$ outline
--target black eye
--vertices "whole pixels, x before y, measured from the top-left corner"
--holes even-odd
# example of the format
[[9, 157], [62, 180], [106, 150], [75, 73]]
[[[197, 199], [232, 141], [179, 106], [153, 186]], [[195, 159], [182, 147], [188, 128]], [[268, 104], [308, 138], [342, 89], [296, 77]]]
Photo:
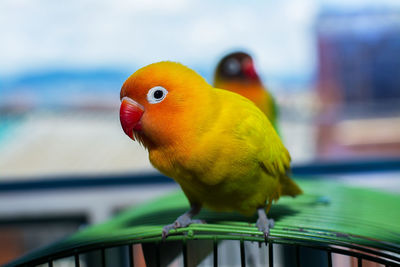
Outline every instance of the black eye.
[[160, 90], [156, 90], [153, 94], [154, 98], [157, 99], [161, 99], [163, 97], [164, 93], [164, 92]]
[[157, 86], [150, 89], [147, 94], [147, 99], [149, 103], [154, 104], [161, 102], [165, 98], [168, 93], [168, 92], [165, 88], [160, 86]]

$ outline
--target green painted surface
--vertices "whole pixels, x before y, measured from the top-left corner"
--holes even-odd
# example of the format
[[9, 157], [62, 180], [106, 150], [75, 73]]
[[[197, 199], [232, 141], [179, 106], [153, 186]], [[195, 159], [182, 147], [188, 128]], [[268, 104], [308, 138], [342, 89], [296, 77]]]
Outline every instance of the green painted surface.
[[[271, 209], [269, 216], [275, 220], [275, 226], [271, 231], [271, 240], [286, 238], [295, 242], [311, 242], [315, 241], [321, 244], [336, 244], [350, 247], [354, 244], [400, 253], [400, 196], [375, 190], [358, 188], [344, 185], [336, 181], [329, 181], [314, 179], [296, 179], [306, 193], [296, 198], [282, 197]], [[22, 258], [18, 262], [39, 258], [58, 253], [84, 250], [121, 244], [160, 241], [162, 225], [171, 223], [180, 215], [188, 209], [188, 203], [183, 193], [177, 192], [123, 213], [106, 223], [88, 228], [63, 241]], [[216, 213], [204, 210], [196, 217], [207, 220], [208, 224], [191, 226], [171, 232], [167, 240], [192, 239], [212, 239], [216, 237], [220, 239], [239, 239], [263, 241], [261, 234], [254, 226], [257, 217], [248, 218], [232, 213]]]

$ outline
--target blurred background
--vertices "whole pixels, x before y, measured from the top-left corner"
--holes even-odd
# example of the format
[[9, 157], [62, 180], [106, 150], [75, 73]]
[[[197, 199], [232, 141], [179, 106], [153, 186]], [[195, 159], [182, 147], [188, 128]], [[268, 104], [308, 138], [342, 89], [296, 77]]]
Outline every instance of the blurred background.
[[[283, 140], [292, 155], [294, 165], [324, 162], [395, 158], [400, 157], [400, 1], [342, 0], [227, 1], [141, 0], [94, 1], [2, 0], [0, 4], [0, 248], [0, 264], [71, 233], [88, 224], [100, 222], [129, 206], [138, 204], [177, 188], [174, 183], [127, 185], [124, 175], [155, 173], [148, 161], [146, 151], [123, 134], [119, 122], [119, 90], [125, 79], [140, 67], [161, 60], [178, 61], [194, 69], [211, 83], [215, 67], [221, 57], [232, 51], [243, 50], [254, 56], [257, 71], [279, 105], [279, 123]], [[399, 184], [388, 178], [385, 183], [389, 190], [400, 192]], [[117, 183], [107, 186], [114, 176]]]

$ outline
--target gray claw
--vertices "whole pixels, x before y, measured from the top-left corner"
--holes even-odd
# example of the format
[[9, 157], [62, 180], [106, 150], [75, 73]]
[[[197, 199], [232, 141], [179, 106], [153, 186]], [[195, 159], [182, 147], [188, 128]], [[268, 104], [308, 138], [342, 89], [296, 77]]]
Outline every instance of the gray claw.
[[256, 225], [259, 231], [263, 232], [265, 240], [267, 240], [268, 237], [270, 232], [270, 229], [274, 227], [274, 220], [272, 219], [268, 219], [263, 208], [259, 208], [261, 209], [258, 209], [258, 215], [259, 213], [258, 219], [256, 223]]
[[162, 239], [164, 240], [166, 239], [168, 235], [170, 230], [180, 228], [186, 227], [193, 223], [197, 224], [201, 224], [205, 223], [204, 221], [195, 219], [194, 221], [192, 218], [193, 216], [199, 213], [200, 209], [201, 209], [201, 205], [197, 204], [192, 204], [190, 210], [177, 218], [173, 224], [170, 224], [163, 227], [162, 232]]
[[162, 240], [165, 240], [166, 239], [168, 235], [170, 230], [175, 229], [176, 229], [175, 224], [175, 223], [171, 224], [170, 224], [163, 227], [162, 232]]
[[194, 220], [185, 218], [181, 216], [182, 217], [178, 217], [178, 219], [172, 224], [167, 225], [163, 227], [162, 232], [162, 239], [164, 240], [166, 239], [168, 235], [170, 230], [179, 228], [183, 228], [188, 226], [191, 224], [205, 224], [205, 221], [201, 220], [195, 219]]

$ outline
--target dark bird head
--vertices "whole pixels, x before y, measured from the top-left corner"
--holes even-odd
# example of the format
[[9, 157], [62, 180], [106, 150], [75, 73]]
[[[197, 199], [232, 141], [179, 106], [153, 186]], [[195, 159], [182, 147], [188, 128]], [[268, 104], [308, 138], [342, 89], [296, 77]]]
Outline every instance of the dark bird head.
[[215, 73], [215, 79], [228, 80], [247, 81], [260, 81], [259, 77], [255, 69], [252, 57], [248, 54], [243, 52], [235, 52], [227, 55], [220, 60], [217, 66]]

